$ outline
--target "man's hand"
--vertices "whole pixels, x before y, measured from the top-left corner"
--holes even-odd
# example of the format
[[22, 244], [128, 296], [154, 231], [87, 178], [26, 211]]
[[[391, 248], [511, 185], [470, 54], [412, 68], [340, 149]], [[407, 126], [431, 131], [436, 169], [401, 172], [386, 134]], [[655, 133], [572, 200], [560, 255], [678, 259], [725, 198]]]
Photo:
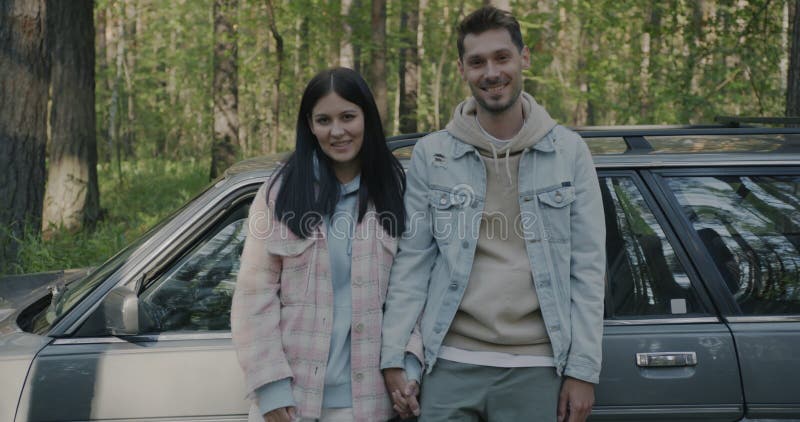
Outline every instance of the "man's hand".
[[393, 408], [396, 410], [402, 419], [410, 418], [412, 416], [419, 416], [420, 412], [420, 407], [417, 398], [419, 391], [419, 384], [415, 381], [408, 381], [406, 377], [405, 372], [402, 368], [388, 368], [383, 370], [385, 383], [388, 391], [394, 404]]
[[565, 377], [561, 389], [558, 406], [558, 422], [582, 422], [586, 420], [590, 414], [594, 403], [594, 384], [569, 377]]
[[295, 407], [284, 407], [282, 408], [278, 408], [264, 414], [263, 418], [265, 422], [290, 422], [295, 420], [296, 412]]

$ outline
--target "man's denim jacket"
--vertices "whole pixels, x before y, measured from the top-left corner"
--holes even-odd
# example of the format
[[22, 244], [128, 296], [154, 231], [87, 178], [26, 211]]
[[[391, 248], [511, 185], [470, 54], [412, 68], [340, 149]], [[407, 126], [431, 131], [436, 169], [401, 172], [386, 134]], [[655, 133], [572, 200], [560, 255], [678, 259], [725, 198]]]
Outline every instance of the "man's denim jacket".
[[[598, 180], [587, 145], [577, 134], [561, 126], [556, 127], [532, 147], [523, 151], [518, 174], [520, 223], [512, 226], [522, 228], [541, 310], [552, 345], [557, 373], [597, 384], [601, 367], [605, 260], [605, 221]], [[391, 271], [382, 335], [381, 368], [402, 367], [409, 337], [420, 315], [426, 368], [429, 373], [434, 367], [442, 342], [458, 309], [469, 279], [478, 238], [478, 227], [484, 207], [486, 184], [486, 173], [483, 162], [474, 147], [455, 138], [445, 131], [439, 131], [420, 140], [414, 148], [408, 173], [405, 200], [407, 226]], [[502, 289], [502, 280], [486, 280]]]

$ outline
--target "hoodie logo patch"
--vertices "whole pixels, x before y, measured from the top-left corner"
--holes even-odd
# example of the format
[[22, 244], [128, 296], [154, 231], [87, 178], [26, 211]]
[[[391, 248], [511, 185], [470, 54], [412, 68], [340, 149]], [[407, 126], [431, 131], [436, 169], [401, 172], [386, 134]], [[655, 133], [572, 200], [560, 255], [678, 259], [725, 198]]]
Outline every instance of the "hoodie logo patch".
[[440, 153], [437, 153], [433, 155], [433, 165], [436, 166], [446, 168], [447, 166], [447, 161], [444, 155]]

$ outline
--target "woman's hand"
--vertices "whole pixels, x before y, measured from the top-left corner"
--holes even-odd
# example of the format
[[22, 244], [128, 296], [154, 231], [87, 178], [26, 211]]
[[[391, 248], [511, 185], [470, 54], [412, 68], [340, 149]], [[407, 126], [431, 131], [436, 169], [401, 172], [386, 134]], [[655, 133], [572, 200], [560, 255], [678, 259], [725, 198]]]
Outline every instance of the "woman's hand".
[[383, 370], [384, 378], [387, 389], [393, 402], [393, 407], [402, 419], [409, 418], [413, 416], [419, 416], [420, 412], [420, 407], [417, 398], [419, 391], [419, 384], [415, 381], [408, 381], [403, 368], [388, 368]]
[[295, 420], [296, 412], [295, 407], [284, 407], [282, 408], [278, 408], [264, 414], [263, 417], [265, 422], [290, 422]]

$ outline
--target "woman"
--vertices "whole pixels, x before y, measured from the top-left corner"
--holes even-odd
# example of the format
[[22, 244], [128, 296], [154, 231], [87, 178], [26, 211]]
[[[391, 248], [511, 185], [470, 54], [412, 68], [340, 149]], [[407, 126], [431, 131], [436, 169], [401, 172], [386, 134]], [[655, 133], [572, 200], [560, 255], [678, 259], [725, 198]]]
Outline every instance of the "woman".
[[[249, 420], [286, 421], [295, 419], [329, 421], [384, 421], [392, 417], [392, 400], [387, 393], [379, 366], [382, 308], [388, 285], [388, 274], [405, 221], [402, 198], [405, 185], [402, 167], [388, 150], [374, 98], [362, 77], [355, 71], [339, 68], [321, 72], [308, 83], [301, 100], [296, 127], [296, 149], [282, 168], [258, 192], [251, 207], [246, 240], [232, 308], [233, 339], [244, 374], [249, 397], [253, 400]], [[406, 372], [412, 379], [419, 380], [422, 342], [415, 334], [409, 344]], [[396, 408], [407, 414], [401, 397]]]

